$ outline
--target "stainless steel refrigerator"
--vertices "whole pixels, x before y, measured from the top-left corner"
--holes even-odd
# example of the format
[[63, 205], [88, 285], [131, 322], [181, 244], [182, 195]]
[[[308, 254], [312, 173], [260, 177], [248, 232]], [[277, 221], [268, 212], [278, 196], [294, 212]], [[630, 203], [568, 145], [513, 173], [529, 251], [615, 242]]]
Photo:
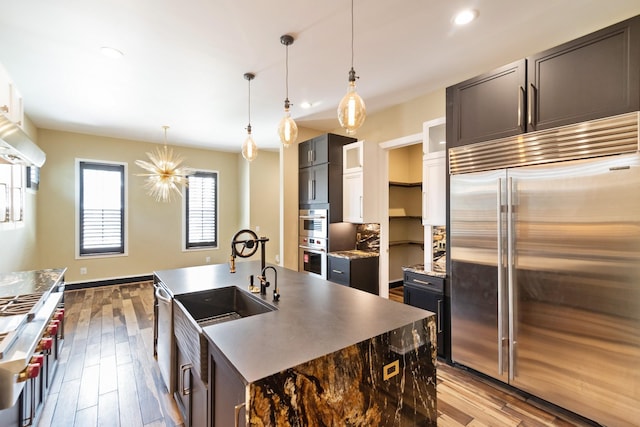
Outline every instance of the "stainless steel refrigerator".
[[605, 425], [637, 425], [640, 419], [640, 155], [638, 151], [638, 114], [616, 117], [617, 122], [597, 121], [529, 135], [449, 150], [450, 168], [451, 328], [452, 360]]

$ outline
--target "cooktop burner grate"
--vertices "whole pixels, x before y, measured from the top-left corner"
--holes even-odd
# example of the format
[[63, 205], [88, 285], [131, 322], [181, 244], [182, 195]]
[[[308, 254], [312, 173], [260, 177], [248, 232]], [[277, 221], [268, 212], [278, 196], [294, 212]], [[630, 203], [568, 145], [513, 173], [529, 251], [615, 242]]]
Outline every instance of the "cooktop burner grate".
[[30, 294], [7, 297], [0, 298], [0, 316], [9, 316], [25, 314], [29, 313], [32, 309], [35, 306], [39, 303], [42, 297], [43, 293], [33, 293], [35, 294]]

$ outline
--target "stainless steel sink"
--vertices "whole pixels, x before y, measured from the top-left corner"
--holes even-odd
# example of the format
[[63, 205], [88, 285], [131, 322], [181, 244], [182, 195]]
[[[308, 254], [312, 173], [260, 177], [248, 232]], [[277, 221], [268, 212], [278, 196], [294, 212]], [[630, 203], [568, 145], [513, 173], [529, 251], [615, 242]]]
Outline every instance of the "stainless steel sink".
[[235, 286], [226, 287], [208, 290], [181, 295], [175, 297], [195, 321], [202, 327], [208, 326], [214, 324], [265, 313], [276, 310], [276, 307], [272, 306], [256, 296]]

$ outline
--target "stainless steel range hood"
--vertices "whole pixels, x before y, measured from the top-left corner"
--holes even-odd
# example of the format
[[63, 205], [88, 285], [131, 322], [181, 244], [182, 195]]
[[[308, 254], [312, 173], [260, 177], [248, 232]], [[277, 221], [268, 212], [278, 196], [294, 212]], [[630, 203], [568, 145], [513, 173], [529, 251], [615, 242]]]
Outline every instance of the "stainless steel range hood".
[[4, 161], [14, 164], [21, 164], [40, 167], [45, 163], [46, 155], [29, 137], [22, 129], [10, 120], [4, 114], [0, 114], [0, 162]]

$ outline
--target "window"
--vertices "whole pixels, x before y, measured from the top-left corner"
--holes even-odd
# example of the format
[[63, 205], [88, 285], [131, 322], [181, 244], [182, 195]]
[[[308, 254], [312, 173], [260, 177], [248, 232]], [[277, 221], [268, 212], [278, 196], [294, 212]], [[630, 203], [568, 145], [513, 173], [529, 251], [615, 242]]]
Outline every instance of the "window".
[[186, 249], [205, 248], [209, 248], [218, 247], [217, 235], [218, 225], [217, 220], [218, 216], [217, 205], [218, 172], [202, 172], [200, 171], [188, 176], [188, 184], [185, 190], [185, 222]]
[[124, 240], [125, 208], [125, 164], [100, 163], [87, 161], [79, 161], [79, 256], [103, 254], [124, 254], [125, 250]]
[[24, 185], [25, 177], [24, 179], [25, 167], [19, 164], [0, 164], [0, 223], [11, 223], [16, 224], [23, 223], [24, 219], [25, 194]]

